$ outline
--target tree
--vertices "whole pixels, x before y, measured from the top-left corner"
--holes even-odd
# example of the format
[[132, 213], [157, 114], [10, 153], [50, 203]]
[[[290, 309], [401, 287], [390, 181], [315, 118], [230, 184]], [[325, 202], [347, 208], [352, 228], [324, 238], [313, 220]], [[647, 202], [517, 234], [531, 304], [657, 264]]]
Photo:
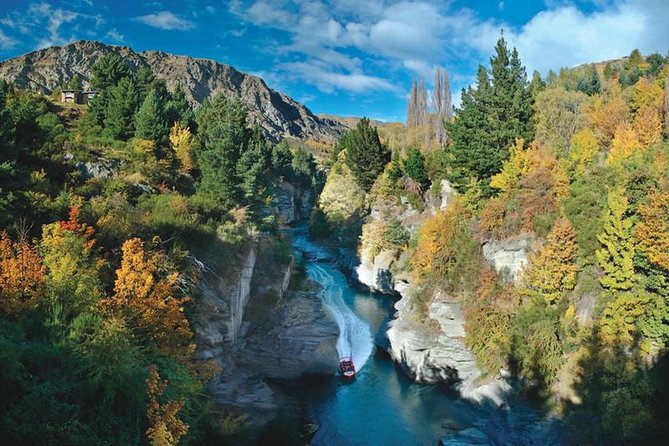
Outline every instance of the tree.
[[114, 139], [125, 140], [129, 139], [134, 133], [134, 115], [138, 107], [137, 91], [134, 81], [128, 77], [124, 77], [114, 86], [109, 89], [109, 96], [106, 110], [104, 116], [104, 131], [106, 135]]
[[141, 106], [135, 115], [134, 119], [135, 127], [135, 137], [142, 139], [151, 140], [159, 144], [163, 143], [167, 139], [168, 129], [164, 109], [164, 104], [161, 102], [156, 90], [150, 90]]
[[105, 300], [104, 305], [111, 310], [124, 316], [129, 322], [129, 326], [135, 328], [136, 332], [160, 351], [182, 360], [188, 360], [194, 348], [191, 342], [193, 335], [188, 321], [185, 315], [183, 305], [190, 299], [175, 297], [178, 292], [179, 274], [175, 272], [160, 273], [165, 261], [164, 254], [146, 252], [142, 240], [138, 238], [133, 238], [123, 242], [121, 267], [117, 269], [113, 296]]
[[536, 140], [553, 149], [559, 154], [565, 154], [571, 143], [572, 138], [577, 131], [585, 126], [586, 122], [581, 113], [581, 107], [588, 99], [584, 93], [577, 91], [569, 91], [560, 86], [545, 89], [537, 95], [535, 104], [536, 128]]
[[664, 97], [665, 95], [664, 102], [665, 127], [665, 134], [669, 137], [669, 69], [665, 78]]
[[82, 82], [80, 76], [77, 74], [75, 74], [66, 85], [67, 89], [76, 90], [80, 90], [82, 87]]
[[577, 90], [586, 94], [590, 96], [601, 93], [601, 82], [595, 66], [592, 65], [589, 73], [584, 73], [579, 79], [576, 86]]
[[34, 309], [44, 295], [45, 289], [45, 270], [36, 248], [24, 239], [17, 242], [12, 241], [6, 232], [2, 231], [0, 235], [0, 311], [5, 314], [15, 315], [29, 309]]
[[103, 90], [115, 85], [123, 78], [130, 77], [131, 73], [126, 63], [118, 53], [113, 52], [101, 56], [96, 62], [92, 69], [91, 87], [98, 90]]
[[669, 272], [669, 194], [664, 192], [654, 191], [648, 195], [646, 203], [639, 206], [638, 210], [639, 216], [639, 220], [635, 228], [634, 238], [637, 249], [648, 257], [651, 262]]
[[193, 150], [194, 144], [194, 139], [189, 127], [185, 127], [178, 121], [170, 128], [169, 140], [182, 169], [189, 174], [195, 167], [195, 162]]
[[633, 223], [632, 219], [627, 216], [629, 200], [625, 196], [623, 187], [617, 187], [610, 190], [607, 197], [607, 206], [603, 219], [603, 232], [597, 236], [602, 248], [596, 251], [596, 258], [604, 273], [600, 280], [601, 285], [606, 289], [613, 291], [628, 291], [634, 286], [636, 279], [633, 260], [635, 251], [632, 237]]
[[613, 138], [618, 126], [626, 122], [628, 113], [628, 109], [622, 97], [621, 93], [618, 89], [611, 92], [609, 98], [604, 98], [599, 95], [595, 96], [594, 101], [590, 104], [584, 107], [584, 110], [589, 123], [593, 130], [597, 135], [600, 142], [603, 146], [607, 146]]
[[407, 127], [411, 128], [421, 126], [427, 124], [428, 113], [427, 94], [423, 78], [418, 80], [413, 79], [411, 87], [410, 96], [407, 112]]
[[241, 197], [240, 182], [237, 171], [237, 162], [247, 143], [246, 118], [246, 110], [238, 100], [229, 99], [224, 94], [220, 94], [212, 100], [205, 102], [200, 108], [196, 116], [200, 149], [198, 153], [198, 161], [202, 177], [196, 187], [199, 194], [211, 200], [223, 210], [230, 210], [238, 204]]
[[575, 133], [572, 139], [568, 157], [577, 175], [584, 175], [587, 166], [593, 162], [596, 156], [599, 151], [599, 147], [597, 139], [594, 133], [588, 127]]
[[426, 191], [430, 187], [430, 182], [425, 165], [425, 159], [421, 152], [416, 148], [410, 148], [407, 153], [407, 156], [403, 164], [404, 170], [408, 176], [420, 185], [422, 191]]
[[608, 166], [618, 170], [622, 169], [625, 162], [635, 157], [642, 149], [641, 143], [635, 130], [630, 126], [625, 123], [619, 125], [616, 129], [609, 153], [606, 161]]
[[155, 365], [149, 366], [149, 375], [146, 382], [147, 386], [148, 405], [147, 406], [147, 416], [149, 423], [149, 427], [146, 432], [148, 438], [151, 446], [176, 446], [181, 438], [188, 432], [189, 426], [178, 418], [177, 414], [181, 411], [185, 404], [185, 400], [182, 398], [164, 403], [160, 403], [159, 399], [164, 397], [168, 382], [161, 380], [157, 369]]
[[509, 149], [518, 137], [530, 141], [533, 135], [533, 122], [532, 97], [527, 85], [527, 77], [516, 50], [509, 51], [505, 40], [502, 36], [498, 41], [495, 49], [497, 53], [490, 59], [491, 69], [490, 77], [483, 67], [479, 67], [476, 90], [470, 87], [462, 92], [462, 101], [455, 120], [446, 126], [452, 142], [448, 148], [451, 157], [452, 179], [458, 189], [462, 191], [473, 180], [483, 181], [486, 193], [490, 193], [488, 182], [490, 177], [501, 170], [503, 161], [509, 157]]
[[183, 91], [180, 86], [177, 86], [171, 94], [169, 99], [165, 105], [165, 113], [167, 118], [167, 122], [171, 125], [176, 122], [180, 122], [182, 126], [189, 128], [195, 131], [195, 117], [192, 109]]
[[524, 283], [528, 290], [539, 295], [549, 304], [554, 304], [569, 291], [573, 290], [576, 284], [576, 276], [578, 269], [575, 262], [578, 249], [575, 240], [576, 234], [569, 220], [563, 217], [556, 222], [548, 236], [546, 242], [539, 251], [530, 256], [528, 269], [524, 277]]
[[380, 141], [377, 128], [371, 126], [369, 119], [363, 118], [358, 123], [356, 127], [343, 136], [339, 143], [340, 147], [346, 150], [346, 164], [354, 175], [358, 184], [366, 191], [370, 189], [376, 179], [383, 171], [386, 165], [390, 160], [390, 153], [384, 145]]
[[450, 121], [452, 114], [452, 102], [448, 74], [446, 70], [442, 71], [440, 67], [437, 67], [435, 75], [434, 88], [432, 98], [432, 107], [434, 115], [434, 131], [438, 144], [442, 147], [447, 141], [447, 135], [444, 123]]

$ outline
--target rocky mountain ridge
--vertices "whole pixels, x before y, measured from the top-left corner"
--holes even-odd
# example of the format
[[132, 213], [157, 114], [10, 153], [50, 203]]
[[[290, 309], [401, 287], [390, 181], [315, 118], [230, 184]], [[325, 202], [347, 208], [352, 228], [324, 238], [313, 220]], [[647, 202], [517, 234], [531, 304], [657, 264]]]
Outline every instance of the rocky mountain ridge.
[[165, 80], [169, 89], [182, 88], [188, 100], [195, 106], [211, 96], [220, 93], [239, 98], [248, 107], [250, 123], [259, 125], [267, 137], [275, 142], [287, 137], [329, 143], [334, 143], [347, 128], [341, 123], [335, 120], [314, 115], [308, 108], [286, 95], [268, 87], [261, 78], [238, 71], [234, 67], [208, 59], [199, 59], [157, 51], [136, 52], [127, 46], [113, 46], [94, 41], [81, 40], [64, 46], [53, 46], [0, 62], [0, 78], [13, 83], [19, 88], [32, 90], [44, 94], [50, 94], [77, 74], [82, 79], [84, 87], [89, 86], [93, 66], [99, 57], [114, 51], [122, 56], [133, 70], [143, 67], [150, 68], [158, 78]]

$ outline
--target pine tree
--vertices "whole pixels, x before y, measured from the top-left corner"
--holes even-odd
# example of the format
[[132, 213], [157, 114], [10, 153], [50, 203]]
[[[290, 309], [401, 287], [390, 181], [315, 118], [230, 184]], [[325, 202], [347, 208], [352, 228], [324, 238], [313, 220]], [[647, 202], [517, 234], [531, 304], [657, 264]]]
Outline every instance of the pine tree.
[[175, 90], [171, 94], [169, 99], [165, 105], [165, 111], [167, 122], [171, 125], [174, 123], [179, 122], [184, 127], [194, 129], [195, 121], [194, 113], [181, 87], [177, 86]]
[[134, 115], [138, 107], [136, 86], [131, 78], [125, 77], [120, 80], [117, 85], [109, 89], [109, 95], [107, 107], [104, 114], [104, 131], [106, 135], [114, 139], [125, 140], [129, 139], [134, 133]]
[[156, 90], [151, 90], [146, 97], [144, 101], [134, 117], [135, 129], [135, 137], [142, 139], [151, 140], [158, 144], [162, 144], [167, 140], [168, 130], [164, 109]]
[[624, 291], [632, 288], [636, 280], [634, 270], [634, 248], [632, 236], [633, 222], [631, 218], [627, 216], [629, 202], [625, 195], [623, 187], [617, 187], [609, 191], [607, 199], [608, 206], [604, 214], [604, 232], [597, 237], [603, 247], [595, 252], [599, 264], [604, 271], [604, 275], [600, 278], [600, 282], [604, 288], [613, 291]]
[[118, 53], [109, 53], [100, 57], [96, 62], [92, 69], [92, 75], [91, 84], [92, 88], [99, 90], [103, 90], [117, 84], [122, 78], [129, 77], [131, 74], [127, 65]]
[[386, 165], [390, 160], [390, 153], [384, 145], [380, 141], [377, 129], [371, 126], [369, 119], [363, 118], [358, 123], [355, 129], [348, 132], [340, 141], [341, 148], [346, 150], [346, 163], [351, 171], [354, 175], [358, 184], [366, 191], [370, 189], [376, 179], [383, 171]]
[[451, 157], [452, 179], [458, 189], [462, 191], [473, 181], [482, 181], [486, 193], [490, 193], [488, 182], [490, 177], [501, 170], [502, 162], [508, 158], [510, 147], [518, 137], [530, 142], [533, 136], [532, 97], [528, 87], [525, 69], [521, 63], [516, 49], [509, 51], [505, 40], [502, 36], [496, 44], [496, 54], [490, 59], [491, 67], [490, 77], [483, 67], [479, 67], [476, 90], [470, 87], [462, 92], [462, 104], [458, 110], [456, 119], [447, 126], [451, 140], [451, 144], [448, 149]]
[[422, 153], [416, 148], [410, 148], [408, 151], [407, 156], [403, 164], [404, 170], [408, 176], [420, 185], [422, 191], [426, 191], [430, 187], [430, 182], [425, 165], [425, 159]]
[[237, 172], [237, 162], [246, 145], [247, 138], [246, 125], [246, 111], [239, 101], [228, 99], [224, 94], [220, 94], [211, 101], [205, 102], [199, 109], [196, 117], [198, 128], [198, 137], [201, 149], [198, 153], [198, 161], [201, 173], [201, 178], [197, 188], [198, 194], [212, 200], [221, 210], [229, 210], [240, 203], [241, 193], [239, 186], [240, 182]]

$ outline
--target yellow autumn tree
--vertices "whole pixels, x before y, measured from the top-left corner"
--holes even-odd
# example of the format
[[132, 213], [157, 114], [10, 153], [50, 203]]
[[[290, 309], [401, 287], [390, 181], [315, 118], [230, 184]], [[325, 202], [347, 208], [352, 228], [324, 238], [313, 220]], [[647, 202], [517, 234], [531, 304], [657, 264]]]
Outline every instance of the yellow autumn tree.
[[644, 77], [641, 77], [635, 85], [630, 101], [630, 108], [632, 112], [636, 114], [644, 106], [660, 111], [662, 108], [664, 101], [664, 92], [661, 86], [656, 82], [651, 81]]
[[189, 298], [177, 298], [179, 274], [175, 272], [161, 274], [160, 270], [165, 261], [164, 254], [145, 252], [143, 241], [137, 237], [125, 241], [122, 248], [123, 253], [121, 266], [116, 272], [117, 277], [115, 282], [114, 295], [104, 301], [104, 305], [113, 310], [121, 312], [129, 321], [129, 325], [148, 338], [159, 350], [182, 359], [187, 359], [194, 349], [192, 342], [193, 334], [184, 313], [183, 305]]
[[532, 170], [537, 168], [542, 165], [542, 156], [537, 145], [533, 143], [527, 148], [524, 147], [524, 141], [521, 139], [517, 139], [514, 145], [510, 147], [510, 154], [509, 159], [503, 162], [502, 170], [491, 178], [490, 186], [503, 192], [508, 192], [517, 187], [521, 178], [526, 175]]
[[545, 244], [541, 249], [529, 257], [529, 265], [524, 277], [524, 284], [528, 291], [538, 294], [549, 304], [556, 303], [564, 294], [575, 287], [578, 268], [575, 262], [577, 252], [576, 233], [568, 218], [561, 217], [555, 224], [548, 236]]
[[618, 126], [626, 121], [628, 112], [628, 108], [618, 88], [610, 92], [610, 98], [605, 98], [600, 95], [596, 96], [592, 104], [588, 104], [584, 108], [588, 121], [595, 132], [601, 144], [608, 145], [613, 138]]
[[15, 315], [29, 309], [36, 308], [45, 292], [45, 270], [36, 248], [26, 240], [13, 241], [4, 230], [0, 234], [0, 311], [6, 314]]
[[189, 127], [182, 126], [181, 122], [175, 122], [170, 130], [169, 139], [176, 156], [180, 163], [182, 168], [186, 172], [191, 172], [195, 167], [195, 161], [193, 151], [194, 139]]
[[607, 165], [615, 169], [621, 169], [625, 162], [640, 154], [642, 147], [637, 134], [633, 128], [626, 124], [621, 124], [616, 128], [615, 135], [612, 141], [610, 150], [607, 159]]
[[634, 118], [633, 128], [638, 136], [640, 142], [643, 146], [647, 146], [659, 141], [661, 139], [663, 130], [663, 123], [660, 109], [644, 104], [639, 109]]
[[599, 145], [596, 137], [592, 130], [588, 128], [585, 128], [575, 133], [572, 139], [569, 155], [570, 164], [578, 175], [584, 174], [587, 166], [592, 163], [599, 151]]
[[148, 438], [151, 446], [174, 446], [178, 444], [180, 439], [188, 432], [189, 426], [178, 418], [177, 415], [185, 405], [185, 400], [181, 398], [177, 400], [161, 403], [159, 400], [163, 398], [168, 382], [161, 379], [156, 367], [153, 365], [149, 367], [149, 375], [147, 381], [147, 394], [148, 398], [147, 415], [149, 426], [146, 432]]
[[635, 228], [634, 238], [637, 249], [646, 255], [651, 262], [669, 271], [669, 194], [665, 192], [653, 191], [648, 195], [647, 202], [638, 207], [639, 220]]

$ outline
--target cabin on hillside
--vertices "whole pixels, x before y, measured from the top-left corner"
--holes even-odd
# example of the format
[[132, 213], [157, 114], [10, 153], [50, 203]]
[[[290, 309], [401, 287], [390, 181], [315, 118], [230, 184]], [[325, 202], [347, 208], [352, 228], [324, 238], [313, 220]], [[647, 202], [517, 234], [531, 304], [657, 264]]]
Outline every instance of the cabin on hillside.
[[61, 102], [66, 103], [79, 103], [79, 99], [81, 91], [82, 90], [62, 90], [61, 93]]
[[61, 102], [64, 103], [85, 104], [89, 104], [93, 99], [99, 92], [95, 90], [81, 90], [65, 89], [61, 91]]

